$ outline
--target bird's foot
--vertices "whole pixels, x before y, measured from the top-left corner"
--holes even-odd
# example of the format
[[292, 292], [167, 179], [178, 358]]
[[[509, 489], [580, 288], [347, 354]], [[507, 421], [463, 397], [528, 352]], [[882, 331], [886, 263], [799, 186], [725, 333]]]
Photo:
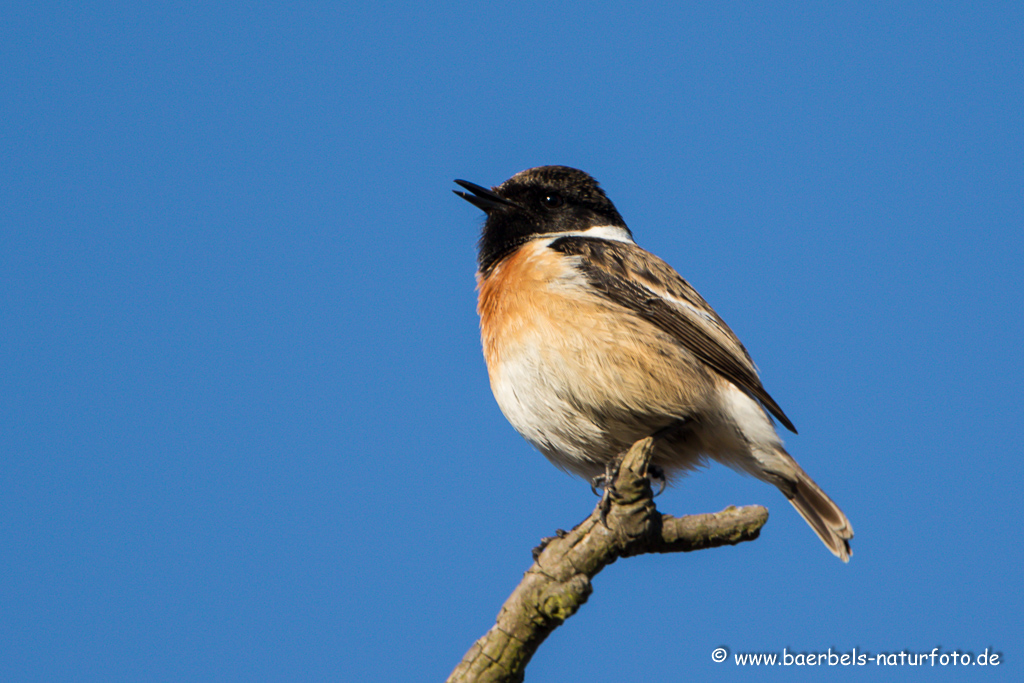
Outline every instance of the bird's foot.
[[598, 488], [602, 489], [601, 498], [599, 505], [601, 523], [608, 529], [607, 519], [607, 515], [610, 510], [612, 502], [612, 498], [615, 494], [614, 484], [619, 472], [621, 460], [616, 458], [606, 464], [605, 473], [594, 477], [591, 481], [591, 488], [594, 495], [598, 495], [597, 490]]

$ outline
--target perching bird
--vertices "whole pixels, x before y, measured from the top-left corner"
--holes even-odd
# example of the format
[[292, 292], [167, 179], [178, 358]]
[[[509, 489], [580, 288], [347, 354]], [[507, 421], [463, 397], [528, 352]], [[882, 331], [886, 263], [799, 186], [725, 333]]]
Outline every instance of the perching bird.
[[637, 246], [622, 217], [594, 179], [582, 171], [559, 165], [524, 170], [492, 190], [461, 180], [454, 181], [469, 192], [454, 191], [487, 214], [479, 243], [478, 302], [483, 347], [493, 394], [511, 425], [558, 467], [585, 477], [596, 477], [635, 441], [678, 424], [657, 441], [652, 463], [671, 476], [696, 468], [708, 457], [777, 486], [827, 546], [839, 558], [848, 562], [853, 531], [845, 515], [785, 450], [768, 413], [795, 433], [792, 423], [762, 385], [753, 361], [734, 333], [687, 281], [661, 259]]

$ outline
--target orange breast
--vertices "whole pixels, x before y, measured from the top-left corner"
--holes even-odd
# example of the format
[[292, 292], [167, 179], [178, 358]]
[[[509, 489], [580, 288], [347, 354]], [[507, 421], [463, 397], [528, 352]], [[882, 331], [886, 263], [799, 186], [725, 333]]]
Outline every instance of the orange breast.
[[623, 392], [618, 402], [674, 403], [679, 400], [679, 392], [688, 390], [674, 380], [693, 358], [652, 324], [592, 292], [586, 280], [563, 255], [548, 248], [545, 240], [538, 240], [523, 247], [479, 282], [478, 310], [481, 320], [482, 344], [492, 383], [501, 381], [513, 365], [519, 382], [526, 374], [523, 363], [537, 382], [560, 388], [580, 402], [602, 404], [611, 399], [606, 393]]
[[561, 255], [548, 249], [543, 242], [538, 241], [524, 246], [494, 269], [486, 279], [478, 276], [478, 312], [480, 316], [483, 348], [488, 367], [493, 374], [507, 354], [507, 350], [520, 344], [525, 336], [544, 335], [573, 312], [567, 309], [565, 297], [554, 296], [552, 291], [560, 280], [568, 282], [572, 275]]
[[[506, 417], [519, 432], [558, 465], [587, 476], [599, 472], [601, 464], [639, 438], [683, 416], [693, 415], [708, 403], [714, 386], [691, 354], [653, 324], [593, 292], [585, 278], [563, 254], [549, 250], [544, 239], [526, 245], [479, 280], [478, 310], [481, 320], [481, 336], [493, 394]], [[690, 467], [697, 457], [688, 451], [676, 457], [673, 467]]]

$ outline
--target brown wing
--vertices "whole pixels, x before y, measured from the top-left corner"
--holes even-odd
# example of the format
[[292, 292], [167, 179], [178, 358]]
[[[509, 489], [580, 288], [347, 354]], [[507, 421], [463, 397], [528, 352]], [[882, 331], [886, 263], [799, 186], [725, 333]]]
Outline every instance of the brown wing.
[[671, 335], [682, 345], [724, 377], [757, 399], [788, 429], [796, 433], [795, 427], [762, 385], [752, 359], [734, 333], [697, 292], [665, 262], [632, 243], [579, 236], [566, 236], [552, 242], [550, 248], [565, 254], [581, 256], [579, 267], [596, 290], [609, 299], [633, 311]]

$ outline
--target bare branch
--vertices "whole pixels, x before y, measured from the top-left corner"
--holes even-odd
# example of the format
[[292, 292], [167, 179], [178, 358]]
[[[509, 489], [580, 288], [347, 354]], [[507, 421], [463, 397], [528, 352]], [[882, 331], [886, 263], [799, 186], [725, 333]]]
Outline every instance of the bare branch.
[[547, 539], [534, 551], [535, 561], [503, 606], [493, 627], [473, 645], [449, 677], [447, 682], [522, 682], [526, 665], [545, 638], [586, 601], [592, 590], [591, 580], [606, 566], [619, 558], [649, 553], [685, 552], [755, 540], [768, 518], [768, 511], [762, 506], [730, 507], [718, 513], [692, 515], [679, 518], [660, 514], [655, 507], [647, 473], [655, 440], [649, 437], [635, 443], [625, 455], [609, 491], [611, 503], [605, 519], [607, 526], [601, 520], [601, 504], [582, 522], [569, 532], [559, 531], [557, 537]]

